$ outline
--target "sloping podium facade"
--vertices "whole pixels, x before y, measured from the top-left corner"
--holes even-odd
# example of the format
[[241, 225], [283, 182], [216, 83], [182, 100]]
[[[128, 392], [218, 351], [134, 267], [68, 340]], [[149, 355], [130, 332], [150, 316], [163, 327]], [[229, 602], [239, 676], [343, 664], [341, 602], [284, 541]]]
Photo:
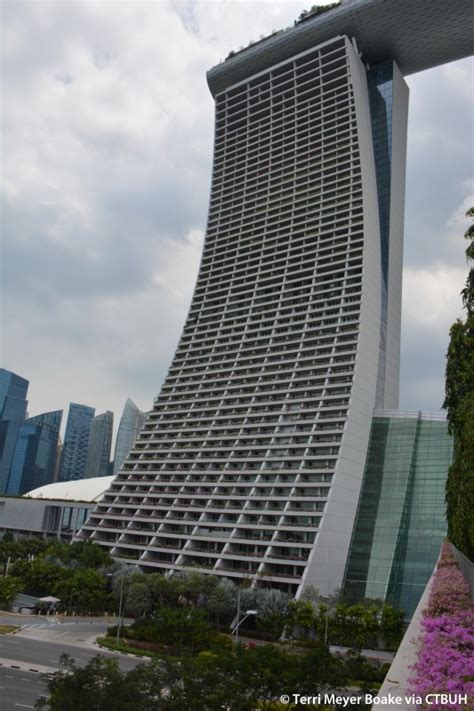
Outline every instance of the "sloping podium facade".
[[167, 572], [194, 569], [298, 593], [308, 583], [327, 593], [342, 585], [362, 480], [374, 407], [397, 408], [398, 391], [403, 212], [408, 90], [395, 62], [387, 62], [368, 70], [348, 36], [337, 36], [234, 83], [217, 93], [213, 175], [206, 240], [193, 300], [169, 373], [132, 451], [111, 486], [80, 533], [109, 548], [115, 557], [134, 561], [142, 567]]
[[365, 598], [378, 599], [393, 604], [412, 616], [431, 576], [447, 531], [445, 516], [445, 493], [447, 472], [451, 463], [453, 446], [445, 417], [439, 413], [375, 410], [373, 420], [364, 476], [343, 587], [345, 598], [353, 602], [359, 602]]

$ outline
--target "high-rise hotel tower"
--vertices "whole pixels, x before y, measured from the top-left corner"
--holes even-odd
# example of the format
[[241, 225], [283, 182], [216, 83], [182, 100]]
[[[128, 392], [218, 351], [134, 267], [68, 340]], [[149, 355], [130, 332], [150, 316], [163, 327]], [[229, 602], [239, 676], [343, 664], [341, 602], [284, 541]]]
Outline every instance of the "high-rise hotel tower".
[[[135, 560], [141, 567], [163, 571], [194, 569], [298, 593], [308, 583], [327, 593], [342, 584], [363, 477], [373, 409], [398, 407], [398, 387], [404, 188], [408, 91], [397, 62], [405, 73], [437, 63], [430, 57], [416, 63], [418, 46], [408, 46], [394, 21], [413, 4], [392, 0], [351, 0], [322, 16], [309, 19], [237, 53], [207, 75], [216, 105], [214, 160], [208, 224], [200, 270], [190, 310], [168, 376], [128, 459], [81, 533], [108, 548], [115, 557]], [[445, 25], [416, 29], [419, 45], [428, 36], [444, 62], [439, 36], [450, 31]], [[429, 3], [431, 15], [451, 13], [438, 0]], [[374, 22], [383, 12], [387, 27]]]

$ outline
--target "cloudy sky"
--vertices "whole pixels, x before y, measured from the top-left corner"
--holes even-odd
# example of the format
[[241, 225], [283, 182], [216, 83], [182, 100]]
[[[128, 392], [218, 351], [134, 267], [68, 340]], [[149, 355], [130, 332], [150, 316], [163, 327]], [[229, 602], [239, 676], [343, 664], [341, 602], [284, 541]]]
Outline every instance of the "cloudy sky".
[[[118, 418], [128, 395], [142, 408], [149, 409], [166, 374], [187, 311], [200, 258], [209, 195], [213, 129], [213, 104], [204, 73], [234, 49], [272, 30], [290, 25], [305, 6], [304, 1], [166, 0], [152, 2], [3, 0], [3, 109], [2, 225], [3, 241], [2, 306], [2, 365], [30, 380], [30, 414], [66, 407], [70, 401], [88, 403], [100, 411], [112, 409]], [[473, 199], [472, 85], [473, 65], [467, 59], [408, 78], [411, 94], [409, 125], [402, 346], [401, 408], [437, 410], [442, 404], [444, 359], [450, 323], [461, 313], [459, 293], [467, 270], [463, 254], [464, 212]]]

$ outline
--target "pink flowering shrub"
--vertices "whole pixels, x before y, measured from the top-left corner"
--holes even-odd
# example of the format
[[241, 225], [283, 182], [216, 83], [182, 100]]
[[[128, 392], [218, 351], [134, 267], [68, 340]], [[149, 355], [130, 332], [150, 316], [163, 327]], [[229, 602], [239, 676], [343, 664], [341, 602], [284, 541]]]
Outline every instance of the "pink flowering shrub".
[[467, 704], [454, 702], [422, 704], [420, 708], [432, 711], [444, 711], [448, 709], [455, 711], [464, 711], [474, 708], [474, 605], [469, 593], [469, 589], [453, 555], [450, 544], [444, 544], [435, 574], [427, 608], [424, 610], [422, 623], [423, 633], [422, 647], [415, 667], [415, 676], [410, 680], [412, 693], [425, 698], [427, 694], [448, 693], [453, 700], [455, 695], [467, 694], [471, 702]]

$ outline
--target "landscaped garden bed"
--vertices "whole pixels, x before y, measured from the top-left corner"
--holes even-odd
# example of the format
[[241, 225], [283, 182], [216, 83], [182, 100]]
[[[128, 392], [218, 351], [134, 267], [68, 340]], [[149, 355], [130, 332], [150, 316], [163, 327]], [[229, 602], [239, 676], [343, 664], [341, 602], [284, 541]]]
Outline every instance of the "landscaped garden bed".
[[[422, 697], [426, 701], [418, 708], [433, 711], [444, 711], [448, 709], [455, 711], [466, 711], [474, 708], [474, 604], [466, 581], [453, 554], [451, 544], [445, 543], [433, 579], [428, 605], [423, 614], [422, 626], [423, 632], [422, 645], [418, 660], [414, 667], [415, 675], [410, 681], [412, 692], [418, 697]], [[449, 698], [435, 698], [432, 694], [446, 694]], [[462, 697], [467, 695], [467, 703]]]

